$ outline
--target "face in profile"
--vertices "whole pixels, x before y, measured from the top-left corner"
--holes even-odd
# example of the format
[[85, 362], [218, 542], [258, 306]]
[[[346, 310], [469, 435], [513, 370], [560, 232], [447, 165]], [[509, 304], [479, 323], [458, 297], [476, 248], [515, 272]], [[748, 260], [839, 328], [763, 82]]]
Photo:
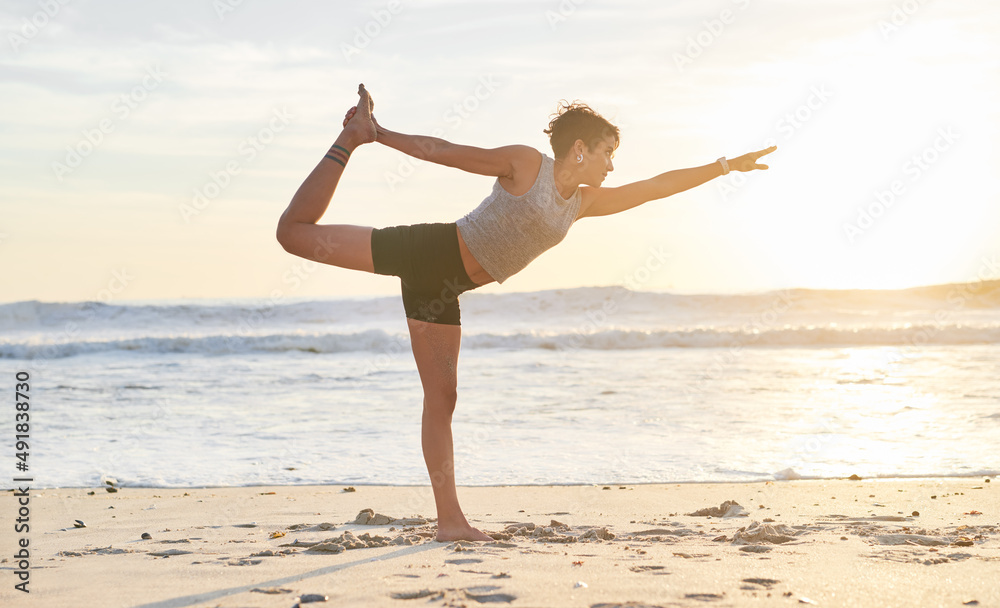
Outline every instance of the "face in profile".
[[613, 159], [615, 148], [615, 139], [611, 136], [607, 136], [590, 149], [585, 147], [584, 158], [582, 168], [585, 173], [583, 183], [595, 187], [600, 187], [606, 178], [607, 174], [614, 170]]

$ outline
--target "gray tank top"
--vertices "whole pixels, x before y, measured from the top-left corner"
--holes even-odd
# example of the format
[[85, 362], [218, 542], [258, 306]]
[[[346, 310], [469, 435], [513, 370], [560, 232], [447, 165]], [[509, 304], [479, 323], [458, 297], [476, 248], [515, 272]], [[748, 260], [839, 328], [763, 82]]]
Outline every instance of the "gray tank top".
[[582, 197], [579, 186], [569, 199], [563, 199], [555, 186], [553, 172], [554, 160], [542, 152], [542, 162], [536, 179], [530, 190], [521, 196], [513, 196], [501, 186], [498, 178], [490, 195], [485, 198], [479, 206], [456, 222], [464, 241], [479, 264], [500, 284], [526, 266], [545, 251], [562, 241], [579, 212]]

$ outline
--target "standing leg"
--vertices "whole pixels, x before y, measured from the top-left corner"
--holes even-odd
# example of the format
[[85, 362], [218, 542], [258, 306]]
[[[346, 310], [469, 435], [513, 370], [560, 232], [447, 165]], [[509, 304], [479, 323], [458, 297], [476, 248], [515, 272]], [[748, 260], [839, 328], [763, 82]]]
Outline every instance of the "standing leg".
[[462, 327], [407, 319], [413, 351], [424, 392], [422, 424], [422, 448], [434, 494], [438, 517], [437, 541], [459, 540], [490, 541], [495, 540], [469, 524], [458, 502], [454, 471], [454, 459], [451, 423], [457, 399], [457, 366]]

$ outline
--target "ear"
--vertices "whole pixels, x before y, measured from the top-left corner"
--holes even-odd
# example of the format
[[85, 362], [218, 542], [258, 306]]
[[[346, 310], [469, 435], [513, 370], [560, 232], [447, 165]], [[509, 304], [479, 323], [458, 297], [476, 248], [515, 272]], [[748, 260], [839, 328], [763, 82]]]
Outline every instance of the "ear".
[[586, 145], [582, 139], [578, 139], [574, 142], [572, 150], [575, 157], [582, 154], [586, 151]]

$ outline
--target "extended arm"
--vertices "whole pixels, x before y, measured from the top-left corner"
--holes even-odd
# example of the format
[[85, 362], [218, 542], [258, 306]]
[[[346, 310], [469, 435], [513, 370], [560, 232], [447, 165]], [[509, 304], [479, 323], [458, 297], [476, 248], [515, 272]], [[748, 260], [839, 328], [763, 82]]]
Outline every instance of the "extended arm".
[[[597, 216], [613, 214], [638, 206], [646, 202], [671, 196], [705, 183], [724, 174], [722, 165], [719, 161], [702, 166], [669, 171], [649, 179], [614, 188], [594, 188], [591, 201], [580, 217]], [[730, 170], [745, 172], [757, 169], [767, 170], [769, 166], [755, 163], [758, 158], [775, 150], [776, 145], [769, 148], [749, 153], [728, 161]]]
[[[521, 145], [512, 145], [489, 149], [457, 144], [432, 136], [403, 134], [384, 128], [375, 121], [377, 134], [376, 141], [420, 160], [424, 160], [481, 175], [512, 178], [516, 165], [526, 159], [530, 159], [535, 149]], [[354, 114], [356, 108], [351, 108], [345, 119], [345, 124]]]
[[421, 135], [411, 135], [395, 132], [379, 127], [377, 141], [387, 146], [419, 159], [459, 169], [471, 173], [490, 176], [512, 178], [517, 157], [532, 149], [527, 146], [513, 145], [490, 149], [481, 148], [453, 143], [440, 138]]

